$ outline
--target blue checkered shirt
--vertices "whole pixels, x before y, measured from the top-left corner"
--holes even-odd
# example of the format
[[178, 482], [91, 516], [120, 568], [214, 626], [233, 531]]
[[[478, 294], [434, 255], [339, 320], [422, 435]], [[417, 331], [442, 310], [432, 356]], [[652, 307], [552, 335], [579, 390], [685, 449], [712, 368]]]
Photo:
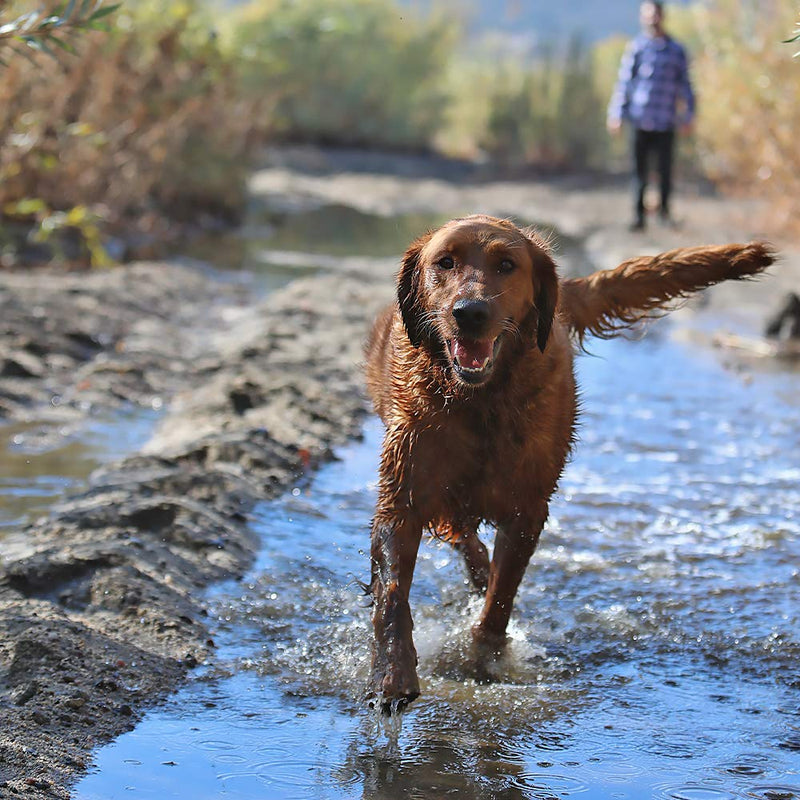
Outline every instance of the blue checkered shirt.
[[617, 82], [608, 109], [609, 121], [627, 120], [636, 128], [653, 131], [665, 131], [690, 122], [694, 117], [695, 102], [688, 72], [688, 60], [684, 48], [670, 37], [651, 37], [642, 33], [629, 43], [622, 59]]

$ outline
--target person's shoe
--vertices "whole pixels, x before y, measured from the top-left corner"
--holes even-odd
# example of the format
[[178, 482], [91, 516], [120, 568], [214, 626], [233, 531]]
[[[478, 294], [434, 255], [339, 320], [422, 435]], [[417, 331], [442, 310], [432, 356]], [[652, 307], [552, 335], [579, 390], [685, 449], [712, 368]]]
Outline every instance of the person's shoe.
[[646, 227], [645, 222], [643, 218], [638, 218], [629, 225], [629, 231], [634, 232], [643, 232]]

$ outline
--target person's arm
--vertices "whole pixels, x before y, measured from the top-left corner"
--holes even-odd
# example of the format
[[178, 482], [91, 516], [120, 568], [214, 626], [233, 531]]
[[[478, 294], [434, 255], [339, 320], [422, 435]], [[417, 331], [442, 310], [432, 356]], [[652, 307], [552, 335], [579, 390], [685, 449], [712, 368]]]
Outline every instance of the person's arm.
[[607, 124], [610, 131], [619, 129], [621, 122], [628, 117], [631, 89], [631, 85], [636, 73], [636, 66], [638, 54], [638, 46], [636, 40], [632, 40], [627, 46], [621, 60], [618, 76], [609, 104], [607, 112]]

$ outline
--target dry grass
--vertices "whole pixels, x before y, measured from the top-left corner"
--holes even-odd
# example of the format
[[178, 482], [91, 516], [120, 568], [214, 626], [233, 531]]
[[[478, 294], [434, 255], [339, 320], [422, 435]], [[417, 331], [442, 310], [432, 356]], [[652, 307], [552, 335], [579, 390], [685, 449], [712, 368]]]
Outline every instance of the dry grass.
[[701, 162], [707, 174], [726, 189], [751, 195], [758, 194], [770, 199], [770, 226], [777, 230], [797, 231], [800, 226], [800, 150], [797, 143], [797, 133], [800, 128], [800, 63], [792, 57], [797, 48], [786, 42], [796, 19], [798, 5], [792, 0], [715, 0], [711, 5], [692, 7], [690, 20], [699, 46], [695, 60], [694, 73], [700, 99], [700, 113], [697, 133]]
[[53, 212], [83, 208], [110, 227], [163, 236], [168, 221], [198, 220], [205, 214], [236, 220], [242, 208], [252, 105], [234, 90], [235, 78], [211, 39], [199, 44], [185, 13], [149, 30], [128, 20], [128, 30], [82, 35], [76, 55], [36, 59], [12, 58], [2, 72], [0, 96], [0, 209], [5, 220], [36, 218], [40, 224], [52, 218]]

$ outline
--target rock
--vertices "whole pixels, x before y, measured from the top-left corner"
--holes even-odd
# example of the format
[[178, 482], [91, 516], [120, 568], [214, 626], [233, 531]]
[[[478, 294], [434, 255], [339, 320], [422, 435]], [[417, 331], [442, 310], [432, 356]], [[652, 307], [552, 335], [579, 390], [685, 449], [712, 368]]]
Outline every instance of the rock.
[[17, 706], [23, 706], [38, 692], [38, 685], [35, 681], [17, 686], [11, 693], [11, 701]]

